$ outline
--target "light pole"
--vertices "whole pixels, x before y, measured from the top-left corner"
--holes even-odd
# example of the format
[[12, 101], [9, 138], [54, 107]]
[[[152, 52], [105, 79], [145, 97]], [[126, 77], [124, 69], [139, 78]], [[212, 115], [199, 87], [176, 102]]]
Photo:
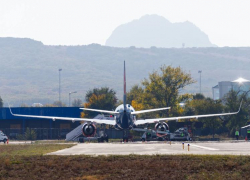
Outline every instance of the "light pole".
[[60, 72], [63, 70], [60, 68], [59, 71], [59, 102], [61, 102], [61, 76], [60, 78], [61, 74]]
[[76, 93], [78, 92], [76, 91], [72, 92], [70, 92], [69, 95], [69, 108], [71, 105], [71, 98], [70, 100], [71, 94]]
[[200, 73], [200, 95], [201, 93], [201, 75], [202, 71], [200, 70], [197, 72]]

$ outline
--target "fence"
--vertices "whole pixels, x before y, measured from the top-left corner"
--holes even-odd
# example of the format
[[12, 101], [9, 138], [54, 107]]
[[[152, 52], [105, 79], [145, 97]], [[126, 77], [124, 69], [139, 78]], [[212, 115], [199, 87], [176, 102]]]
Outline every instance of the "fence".
[[[34, 130], [36, 133], [36, 138], [37, 140], [50, 139], [56, 139], [63, 140], [66, 138], [66, 134], [73, 130], [74, 129], [69, 129], [51, 128], [30, 128], [30, 130]], [[26, 129], [24, 128], [17, 129], [3, 128], [5, 129], [0, 129], [12, 140], [19, 140], [21, 135], [25, 135]], [[106, 129], [105, 131], [111, 140], [112, 139], [119, 139], [123, 138], [123, 131], [119, 131], [114, 129]], [[97, 131], [97, 135], [100, 129], [98, 127]]]

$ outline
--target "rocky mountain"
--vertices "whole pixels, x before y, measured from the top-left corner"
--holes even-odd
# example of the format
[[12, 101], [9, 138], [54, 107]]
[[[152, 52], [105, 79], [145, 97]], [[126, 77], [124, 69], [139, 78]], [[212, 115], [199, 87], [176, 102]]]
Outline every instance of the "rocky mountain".
[[209, 40], [208, 36], [192, 23], [187, 21], [178, 23], [172, 23], [163, 17], [156, 15], [145, 15], [139, 19], [119, 26], [113, 31], [111, 35], [107, 40], [105, 45], [115, 47], [128, 47], [132, 46], [139, 47], [149, 48], [153, 46], [157, 47], [172, 48], [172, 47], [179, 48], [184, 47], [182, 46], [189, 47], [216, 47]]

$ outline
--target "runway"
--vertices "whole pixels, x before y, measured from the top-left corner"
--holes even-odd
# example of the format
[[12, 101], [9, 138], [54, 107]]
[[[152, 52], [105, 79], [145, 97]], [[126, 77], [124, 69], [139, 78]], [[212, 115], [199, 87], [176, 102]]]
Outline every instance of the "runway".
[[[67, 149], [65, 149], [50, 153], [47, 155], [92, 155], [96, 156], [101, 155], [128, 155], [130, 154], [143, 155], [172, 154], [186, 154], [215, 155], [250, 155], [250, 142], [240, 141], [228, 141], [224, 142], [188, 142], [184, 143], [184, 150], [183, 147], [182, 142], [171, 142], [171, 146], [169, 142], [165, 143], [166, 142], [151, 142], [143, 143], [139, 142], [131, 143], [89, 143], [77, 144], [77, 145]], [[188, 144], [190, 145], [188, 152]]]

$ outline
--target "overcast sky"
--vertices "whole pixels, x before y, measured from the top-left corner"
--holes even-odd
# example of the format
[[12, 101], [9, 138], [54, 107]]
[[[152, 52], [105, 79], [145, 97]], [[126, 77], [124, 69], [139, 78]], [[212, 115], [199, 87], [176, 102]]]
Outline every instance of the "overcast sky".
[[156, 14], [164, 17], [173, 23], [178, 22], [189, 21], [193, 23], [209, 36], [211, 42], [219, 46], [250, 46], [250, 0], [21, 0], [0, 0], [0, 37], [26, 37], [41, 41], [45, 44], [50, 45], [84, 45], [93, 43], [104, 44], [106, 40], [117, 26], [131, 21], [147, 14]]

